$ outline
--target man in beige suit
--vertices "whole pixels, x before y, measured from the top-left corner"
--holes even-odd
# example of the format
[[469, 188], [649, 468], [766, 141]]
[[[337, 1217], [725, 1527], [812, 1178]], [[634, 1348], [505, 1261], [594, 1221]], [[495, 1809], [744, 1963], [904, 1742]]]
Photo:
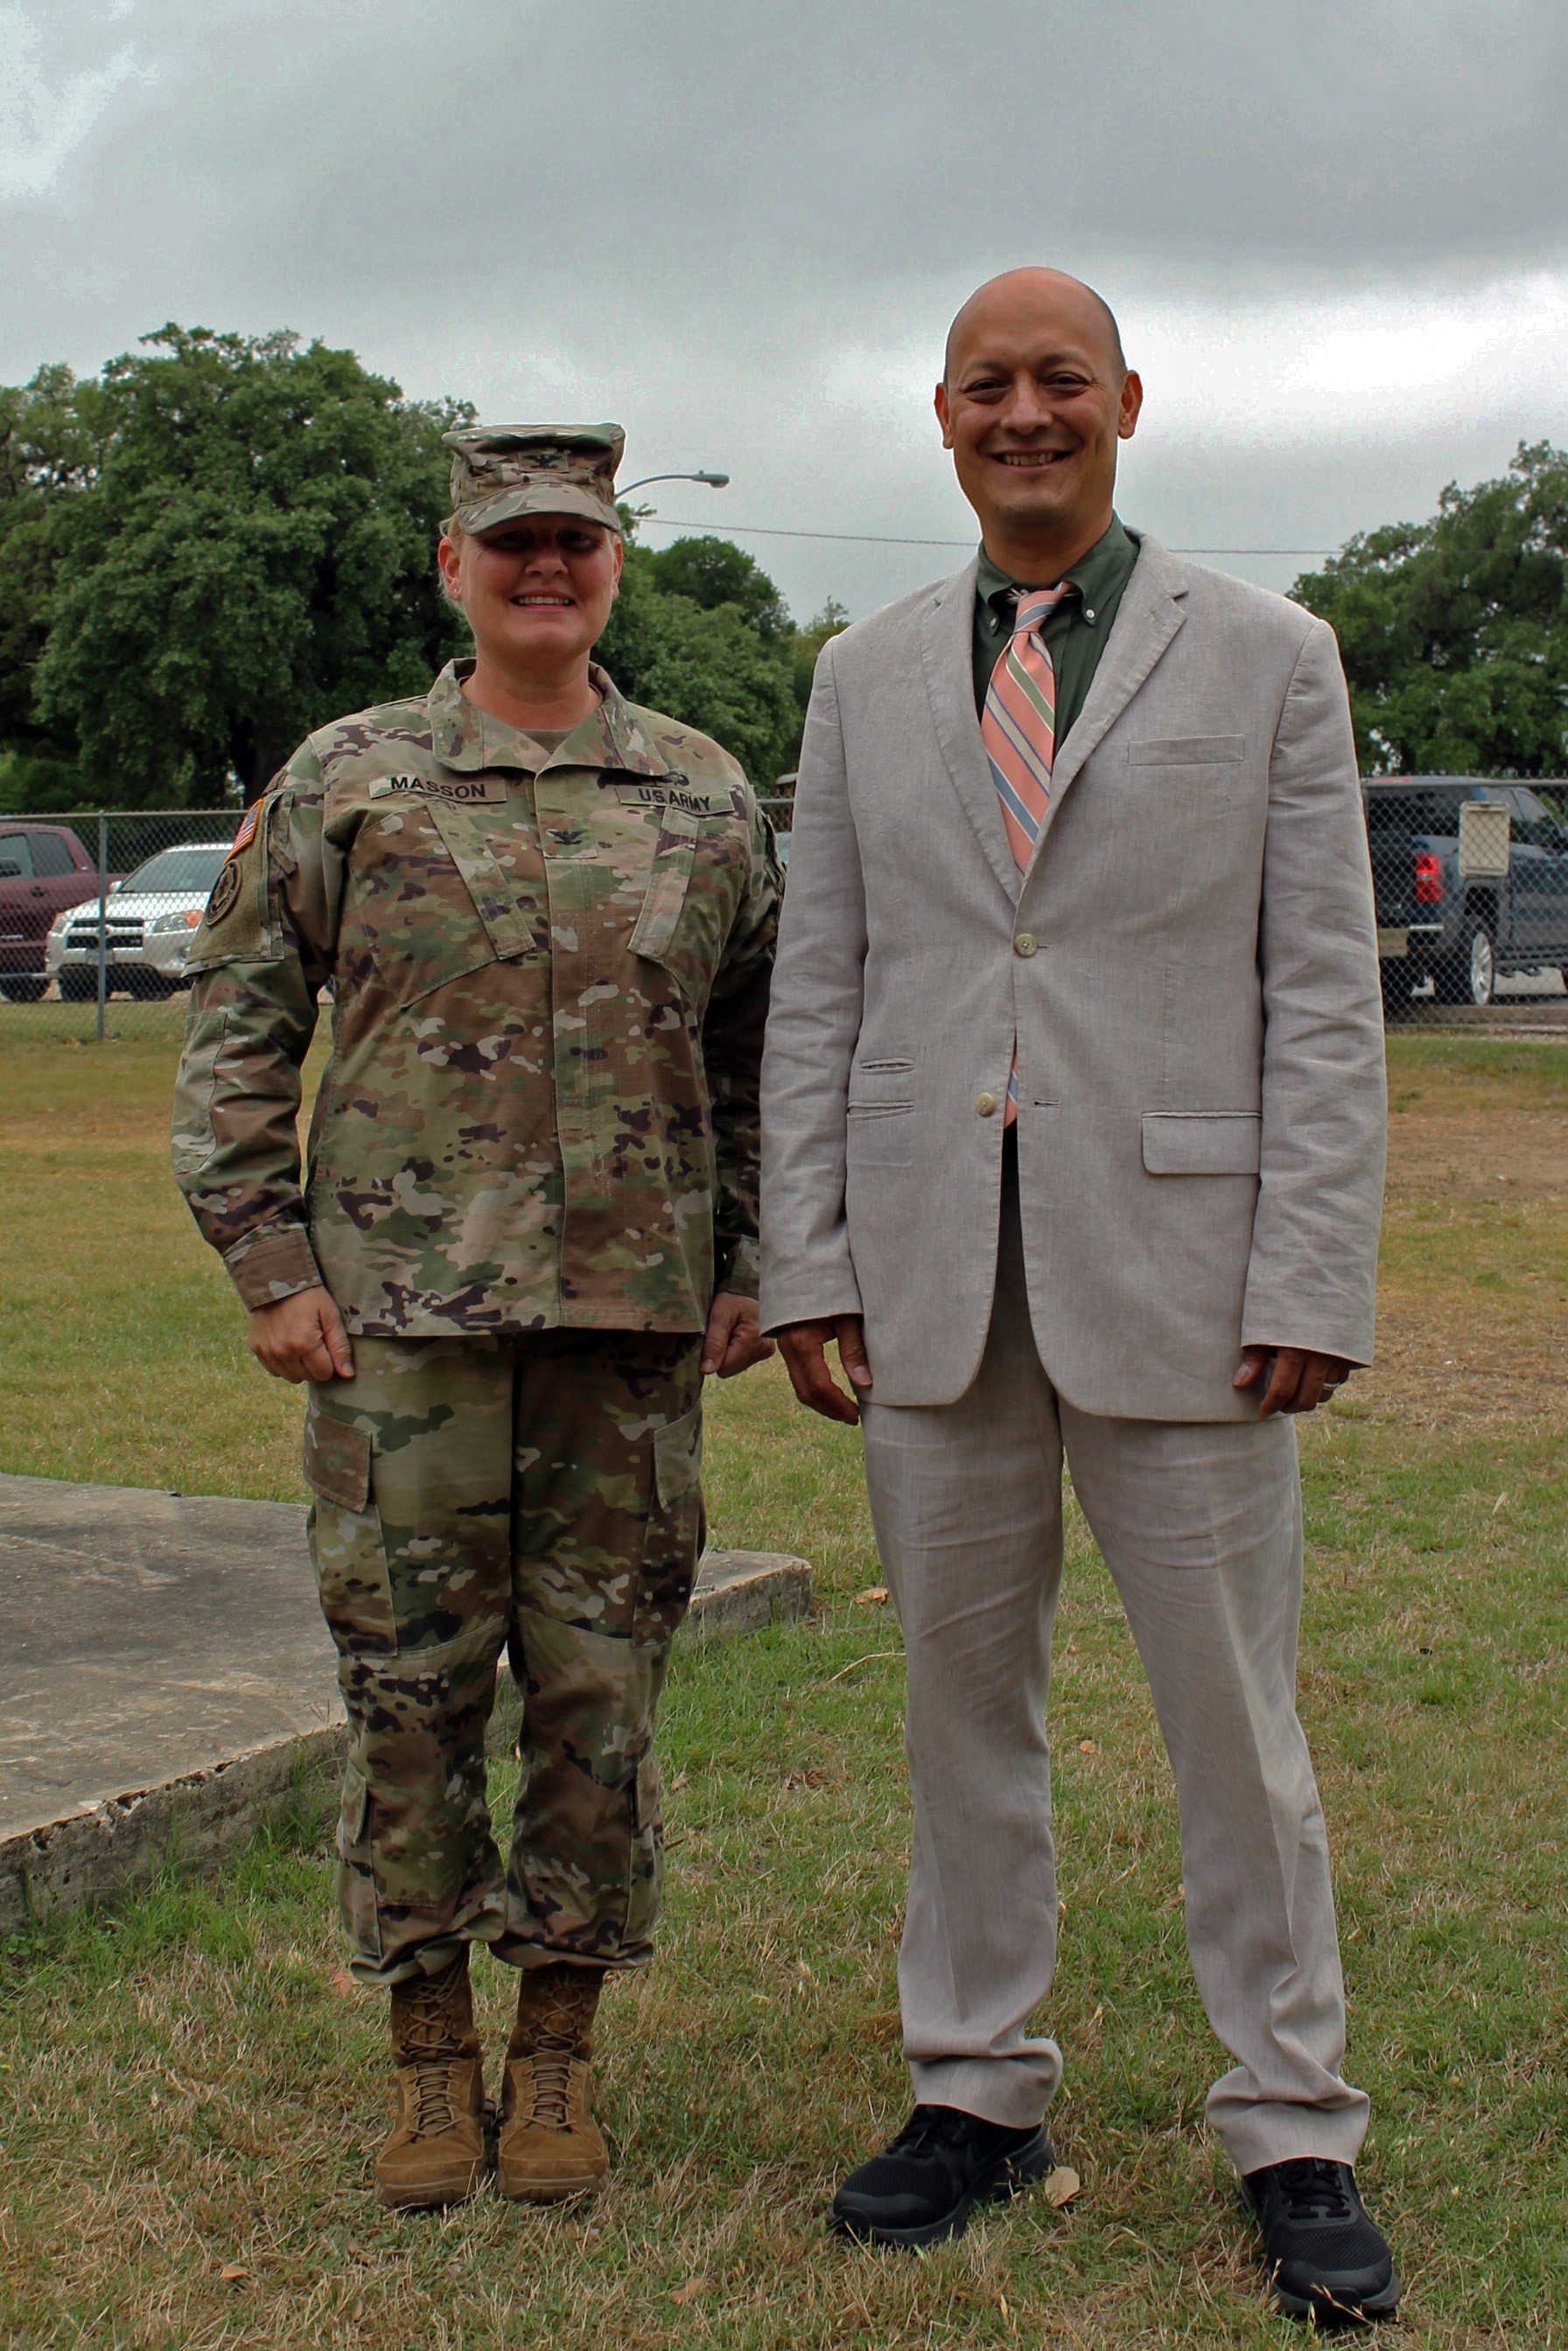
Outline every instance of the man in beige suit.
[[[1025, 2028], [1052, 1982], [1057, 1909], [1044, 1713], [1061, 1562], [1062, 1455], [1138, 1641], [1178, 1785], [1189, 1952], [1209, 2019], [1236, 2061], [1211, 2090], [1207, 2113], [1239, 2169], [1281, 2308], [1384, 2314], [1400, 2288], [1353, 2179], [1368, 2101], [1341, 2077], [1345, 2019], [1322, 1814], [1293, 1696], [1303, 1541], [1293, 1421], [1370, 1358], [1385, 1106], [1373, 899], [1346, 694], [1331, 631], [1295, 605], [1127, 533], [1112, 509], [1118, 442], [1134, 432], [1143, 393], [1103, 302], [1059, 273], [1020, 269], [982, 287], [955, 320], [936, 409], [984, 543], [966, 570], [853, 626], [823, 651], [808, 719], [764, 1071], [763, 1325], [779, 1334], [801, 1401], [862, 1426], [873, 1520], [905, 1638], [914, 1844], [899, 1992], [917, 2105], [904, 2132], [841, 2185], [837, 2225], [881, 2242], [930, 2243], [1051, 2164], [1042, 2122], [1062, 2072], [1056, 2043]], [[827, 1367], [835, 1343], [851, 1395]]]

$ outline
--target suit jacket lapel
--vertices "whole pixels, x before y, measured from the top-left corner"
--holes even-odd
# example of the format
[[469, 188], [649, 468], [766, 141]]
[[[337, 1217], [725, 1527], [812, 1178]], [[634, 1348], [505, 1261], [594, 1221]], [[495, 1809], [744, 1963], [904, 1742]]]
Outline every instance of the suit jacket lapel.
[[1181, 601], [1187, 591], [1184, 568], [1162, 545], [1145, 535], [1110, 634], [1082, 709], [1052, 768], [1050, 806], [1030, 864], [1031, 872], [1065, 795], [1084, 763], [1146, 679], [1186, 620]]
[[1020, 886], [1002, 820], [999, 799], [981, 738], [975, 702], [973, 658], [973, 614], [978, 559], [935, 591], [921, 620], [922, 659], [929, 704], [936, 733], [952, 780], [996, 876], [1010, 900], [1016, 901]]

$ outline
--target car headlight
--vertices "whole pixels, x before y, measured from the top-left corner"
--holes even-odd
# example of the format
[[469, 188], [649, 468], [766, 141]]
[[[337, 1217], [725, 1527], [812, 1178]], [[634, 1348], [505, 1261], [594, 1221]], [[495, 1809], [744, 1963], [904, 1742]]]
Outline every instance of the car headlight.
[[53, 938], [59, 938], [68, 931], [76, 911], [75, 909], [66, 909], [56, 915], [49, 927], [48, 937]]
[[190, 909], [164, 914], [156, 918], [151, 925], [152, 932], [158, 934], [193, 930], [198, 927], [203, 918], [203, 909]]

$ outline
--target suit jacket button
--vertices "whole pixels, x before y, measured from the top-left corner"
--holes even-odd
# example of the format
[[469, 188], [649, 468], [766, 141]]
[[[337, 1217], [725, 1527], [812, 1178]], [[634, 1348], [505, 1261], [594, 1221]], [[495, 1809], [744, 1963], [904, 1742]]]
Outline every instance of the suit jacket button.
[[997, 1097], [989, 1092], [982, 1092], [975, 1098], [975, 1108], [977, 1114], [983, 1117], [988, 1117], [994, 1113], [997, 1108]]
[[1029, 958], [1037, 953], [1039, 942], [1031, 934], [1019, 934], [1013, 940], [1014, 952], [1018, 956]]

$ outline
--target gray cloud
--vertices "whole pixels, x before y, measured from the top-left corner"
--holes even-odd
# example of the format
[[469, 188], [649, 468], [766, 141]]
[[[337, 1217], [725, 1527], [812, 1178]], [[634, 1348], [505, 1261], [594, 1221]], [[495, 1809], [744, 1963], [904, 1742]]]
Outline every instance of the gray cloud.
[[[975, 279], [1021, 258], [1051, 258], [1094, 278], [1159, 365], [1127, 485], [1151, 523], [1189, 541], [1303, 545], [1429, 505], [1448, 474], [1499, 466], [1521, 432], [1562, 431], [1560, 382], [1568, 345], [1568, 179], [1560, 167], [1568, 20], [1560, 0], [1074, 0], [960, 11], [946, 1], [591, 0], [570, 10], [517, 0], [137, 1], [16, 0], [0, 7], [1, 120], [49, 129], [0, 202], [12, 266], [0, 299], [0, 373], [12, 380], [53, 355], [88, 368], [167, 317], [255, 329], [284, 322], [352, 345], [418, 392], [451, 389], [510, 412], [623, 413], [634, 465], [727, 464], [735, 489], [664, 510], [808, 528], [964, 537], [967, 521], [930, 435], [925, 402], [946, 319]], [[946, 554], [754, 541], [799, 607], [835, 587], [857, 609], [944, 568]]]

